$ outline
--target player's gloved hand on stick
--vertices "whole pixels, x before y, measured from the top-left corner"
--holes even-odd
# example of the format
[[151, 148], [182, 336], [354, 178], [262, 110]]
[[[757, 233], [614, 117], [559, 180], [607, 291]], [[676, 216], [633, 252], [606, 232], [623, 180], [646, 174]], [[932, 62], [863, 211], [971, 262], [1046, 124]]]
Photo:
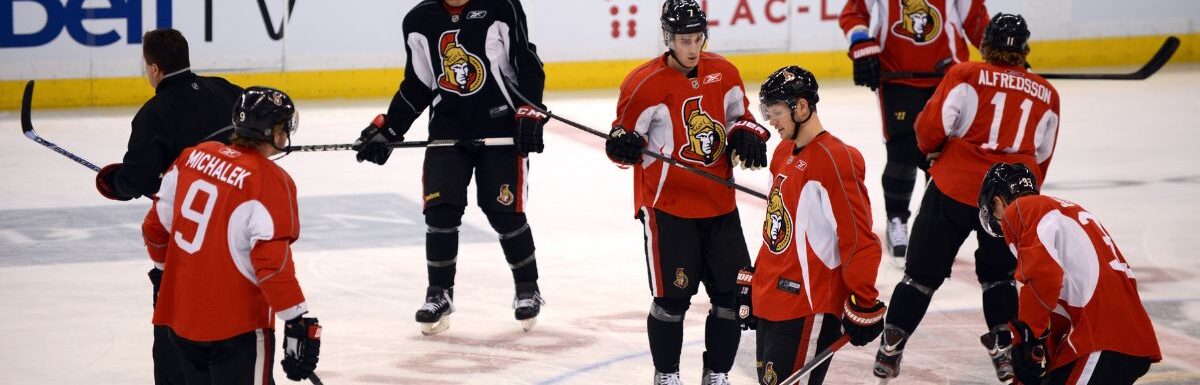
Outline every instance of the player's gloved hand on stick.
[[148, 275], [153, 287], [153, 299], [152, 306], [156, 308], [157, 302], [157, 298], [159, 293], [161, 281], [162, 279], [163, 271], [155, 267], [151, 269], [148, 273]]
[[880, 62], [879, 55], [882, 51], [877, 39], [866, 37], [865, 34], [852, 38], [852, 42], [848, 55], [853, 61], [854, 85], [869, 87], [872, 91], [878, 88], [880, 81]]
[[872, 303], [863, 303], [852, 293], [844, 304], [844, 315], [842, 322], [845, 333], [850, 336], [850, 343], [856, 346], [863, 346], [875, 340], [882, 332], [884, 327], [883, 320], [887, 307], [883, 302], [876, 300]]
[[307, 318], [300, 315], [293, 319], [286, 322], [284, 333], [285, 337], [283, 347], [285, 356], [281, 363], [283, 369], [288, 379], [295, 381], [300, 381], [309, 378], [316, 368], [320, 351], [320, 342], [321, 328], [316, 318]]
[[516, 123], [514, 133], [514, 143], [518, 152], [527, 157], [529, 153], [540, 153], [544, 150], [543, 135], [543, 127], [548, 118], [546, 114], [539, 111], [529, 105], [523, 105], [517, 109], [515, 115]]
[[766, 142], [770, 136], [767, 129], [753, 121], [741, 120], [734, 123], [731, 128], [728, 142], [732, 152], [733, 167], [739, 166], [744, 169], [756, 170], [767, 166], [767, 155]]
[[753, 316], [752, 299], [752, 283], [754, 271], [754, 267], [743, 267], [738, 273], [737, 278], [737, 290], [736, 297], [738, 308], [737, 318], [742, 330], [755, 330], [757, 325], [757, 317]]
[[118, 194], [115, 189], [115, 172], [124, 166], [120, 163], [114, 163], [103, 167], [97, 174], [95, 181], [96, 187], [100, 194], [106, 198], [113, 200], [123, 201], [127, 201], [131, 199], [130, 197], [124, 197]]
[[399, 142], [403, 141], [403, 136], [387, 125], [387, 116], [384, 114], [378, 114], [367, 127], [363, 129], [359, 137], [353, 144], [352, 149], [357, 152], [356, 157], [357, 161], [361, 162], [365, 160], [380, 165], [385, 164], [393, 149], [387, 145], [391, 142]]
[[634, 165], [640, 163], [642, 158], [642, 148], [647, 144], [642, 136], [635, 131], [627, 131], [622, 127], [618, 126], [613, 128], [610, 132], [609, 137], [606, 141], [606, 152], [608, 156], [613, 162], [624, 165]]
[[1011, 352], [1014, 374], [1022, 384], [1040, 384], [1046, 373], [1046, 342], [1048, 333], [1036, 334], [1025, 321], [1015, 320], [1009, 323], [1009, 327], [1013, 334], [1013, 343]]

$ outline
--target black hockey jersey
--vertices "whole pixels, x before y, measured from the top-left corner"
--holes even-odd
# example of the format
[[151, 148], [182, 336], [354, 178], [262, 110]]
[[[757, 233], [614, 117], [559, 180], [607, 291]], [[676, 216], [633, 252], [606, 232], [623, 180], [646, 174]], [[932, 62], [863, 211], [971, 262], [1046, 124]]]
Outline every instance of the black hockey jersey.
[[404, 78], [389, 107], [387, 123], [397, 134], [403, 134], [426, 107], [430, 107], [429, 139], [470, 139], [513, 136], [515, 108], [523, 104], [505, 88], [503, 77], [515, 84], [523, 96], [540, 106], [545, 78], [541, 62], [537, 55], [535, 45], [529, 42], [525, 14], [519, 0], [473, 0], [458, 8], [450, 7], [440, 0], [425, 0], [416, 5], [403, 20], [403, 30], [407, 60]]

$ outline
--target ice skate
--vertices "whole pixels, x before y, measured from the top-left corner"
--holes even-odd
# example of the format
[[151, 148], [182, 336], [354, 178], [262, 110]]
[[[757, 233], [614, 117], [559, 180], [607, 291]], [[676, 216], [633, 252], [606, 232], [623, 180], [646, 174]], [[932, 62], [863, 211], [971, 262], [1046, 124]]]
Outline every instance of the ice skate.
[[900, 329], [887, 324], [881, 337], [881, 344], [876, 356], [873, 372], [874, 376], [880, 378], [880, 384], [884, 384], [889, 380], [898, 376], [900, 363], [902, 357], [904, 341], [907, 339], [907, 333]]
[[998, 378], [1002, 382], [1006, 382], [1014, 378], [1015, 376], [1011, 358], [1012, 336], [1005, 325], [1000, 325], [997, 330], [980, 336], [981, 343], [987, 348]]
[[435, 286], [429, 286], [427, 290], [425, 302], [415, 315], [416, 320], [420, 325], [422, 334], [427, 336], [437, 334], [448, 329], [450, 325], [450, 321], [449, 316], [454, 312], [453, 299], [453, 288], [447, 289]]
[[669, 373], [663, 373], [656, 371], [654, 375], [654, 380], [653, 385], [683, 385], [680, 375], [678, 371]]
[[521, 322], [523, 330], [527, 332], [533, 329], [536, 324], [541, 307], [545, 302], [541, 295], [535, 283], [518, 283], [516, 286], [516, 292], [513, 304], [515, 319]]
[[909, 241], [908, 240], [908, 231], [907, 224], [901, 221], [899, 217], [893, 217], [888, 221], [886, 238], [888, 247], [892, 256], [891, 261], [894, 267], [903, 269], [905, 265], [905, 258]]
[[708, 368], [704, 368], [702, 372], [701, 385], [730, 385], [729, 373], [715, 372]]

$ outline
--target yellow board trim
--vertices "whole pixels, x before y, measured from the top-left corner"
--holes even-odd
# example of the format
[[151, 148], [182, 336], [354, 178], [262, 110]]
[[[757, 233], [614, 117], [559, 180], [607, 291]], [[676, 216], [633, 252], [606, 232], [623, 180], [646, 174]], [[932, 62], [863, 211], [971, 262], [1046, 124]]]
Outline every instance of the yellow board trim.
[[[376, 97], [391, 97], [403, 76], [402, 68], [378, 69], [215, 74], [241, 85], [266, 85], [281, 88], [297, 99]], [[1159, 48], [1166, 36], [1137, 36], [1031, 42], [1030, 62], [1039, 70], [1068, 68], [1141, 65]], [[40, 108], [58, 108], [139, 105], [145, 102], [153, 93], [146, 80], [140, 77], [38, 80], [34, 106]], [[739, 68], [744, 80], [755, 84], [775, 70], [786, 65], [797, 64], [810, 70], [819, 78], [848, 78], [851, 74], [851, 63], [843, 51], [725, 55]], [[616, 60], [610, 61], [546, 63], [546, 90], [612, 89], [618, 87], [626, 74], [645, 60]], [[0, 110], [18, 110], [25, 81], [0, 81]], [[1200, 34], [1179, 35], [1182, 44], [1170, 62], [1177, 63], [1200, 61]]]

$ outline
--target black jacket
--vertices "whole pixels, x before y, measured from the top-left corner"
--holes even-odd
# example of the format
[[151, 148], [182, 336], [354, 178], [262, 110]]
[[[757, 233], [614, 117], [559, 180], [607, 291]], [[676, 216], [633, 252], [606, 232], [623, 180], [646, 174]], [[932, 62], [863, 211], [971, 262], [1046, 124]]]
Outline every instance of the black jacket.
[[156, 88], [155, 95], [142, 106], [131, 123], [132, 128], [122, 166], [114, 173], [110, 184], [118, 195], [130, 198], [145, 196], [150, 197], [158, 191], [162, 176], [182, 151], [203, 141], [215, 140], [227, 143], [232, 132], [232, 112], [243, 89], [222, 78], [197, 76], [188, 69], [163, 79]]

